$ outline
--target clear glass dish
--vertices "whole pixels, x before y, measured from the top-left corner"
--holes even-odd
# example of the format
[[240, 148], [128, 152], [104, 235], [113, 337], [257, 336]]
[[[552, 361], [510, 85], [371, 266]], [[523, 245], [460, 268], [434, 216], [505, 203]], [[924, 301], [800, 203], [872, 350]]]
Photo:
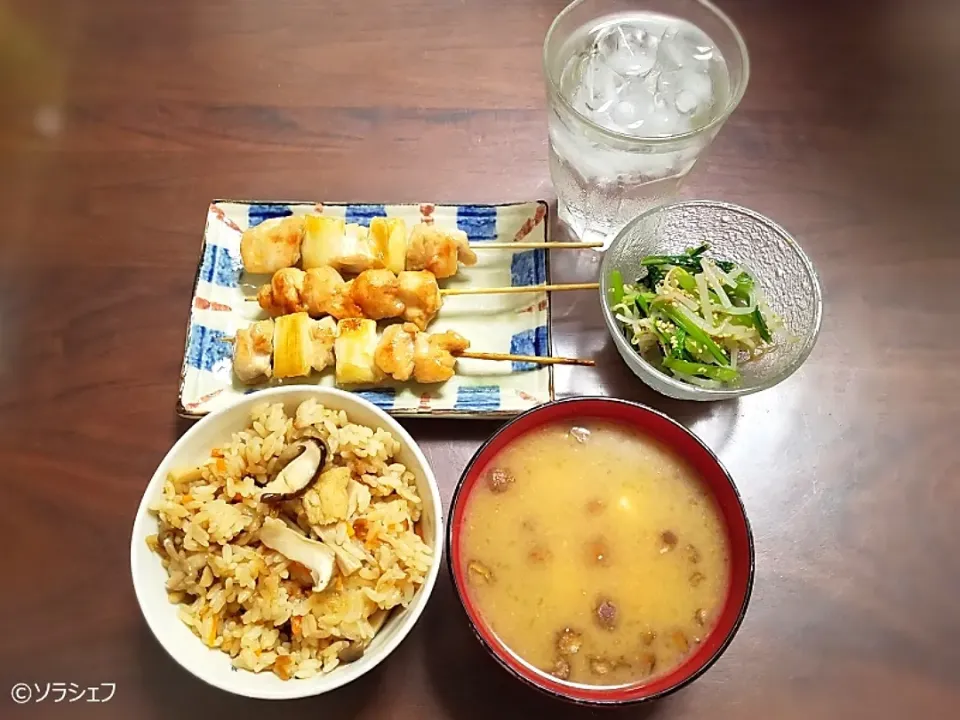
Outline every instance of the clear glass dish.
[[[674, 203], [650, 210], [636, 217], [623, 228], [606, 251], [601, 266], [601, 299], [606, 325], [623, 360], [640, 379], [655, 390], [671, 398], [701, 401], [720, 400], [743, 396], [772, 387], [794, 373], [810, 354], [818, 338], [822, 315], [822, 295], [819, 281], [812, 263], [794, 239], [781, 227], [766, 217], [742, 207], [722, 202], [700, 200]], [[639, 353], [626, 337], [623, 328], [610, 310], [610, 274], [617, 268], [627, 283], [636, 280], [642, 257], [653, 254], [675, 254], [704, 242], [711, 244], [708, 256], [732, 260], [748, 269], [758, 282], [771, 308], [783, 321], [785, 327], [774, 336], [776, 347], [758, 359], [740, 365], [742, 380], [738, 386], [721, 389], [710, 389], [687, 384], [663, 372]]]

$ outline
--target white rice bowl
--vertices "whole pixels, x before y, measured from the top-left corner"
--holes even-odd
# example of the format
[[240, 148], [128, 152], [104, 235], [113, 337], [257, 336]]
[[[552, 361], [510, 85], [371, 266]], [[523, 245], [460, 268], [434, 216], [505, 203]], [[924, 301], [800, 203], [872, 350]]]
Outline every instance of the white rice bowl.
[[[396, 648], [418, 619], [434, 587], [441, 561], [443, 524], [436, 479], [415, 442], [394, 419], [359, 396], [334, 389], [302, 386], [274, 388], [254, 393], [196, 423], [174, 445], [155, 472], [138, 507], [131, 540], [131, 569], [136, 596], [152, 633], [169, 654], [188, 671], [209, 684], [239, 695], [268, 700], [318, 695], [345, 684], [373, 668]], [[373, 468], [366, 479], [374, 498], [396, 501], [395, 517], [409, 517], [402, 525], [411, 531], [398, 549], [408, 556], [399, 562], [391, 550], [398, 542], [384, 543], [384, 560], [375, 548], [369, 555], [377, 558], [368, 577], [387, 576], [395, 581], [364, 582], [358, 573], [337, 580], [358, 585], [356, 596], [364, 598], [364, 609], [350, 608], [325, 624], [305, 619], [301, 633], [335, 634], [327, 640], [295, 647], [278, 676], [275, 657], [289, 653], [290, 613], [302, 614], [311, 594], [308, 589], [300, 599], [280, 592], [280, 603], [270, 603], [274, 617], [246, 593], [237, 597], [238, 583], [251, 587], [242, 559], [238, 559], [231, 538], [239, 537], [237, 509], [256, 507], [254, 481], [237, 479], [249, 470], [256, 475], [258, 455], [263, 454], [261, 471], [270, 476], [276, 469], [267, 458], [280, 452], [270, 446], [285, 435], [288, 441], [313, 434], [328, 438], [336, 464], [367, 463], [364, 453], [371, 449]], [[394, 609], [358, 660], [339, 664], [337, 654], [351, 639], [354, 643], [372, 634], [366, 620], [371, 603]], [[285, 559], [261, 547], [258, 557], [247, 557], [261, 566], [262, 578], [289, 582]], [[202, 570], [186, 578], [180, 566], [196, 560], [208, 545], [214, 555], [207, 561], [217, 578]], [[225, 586], [229, 584], [234, 618], [238, 618], [237, 601], [243, 599], [242, 622], [223, 622]], [[177, 473], [206, 464], [207, 470], [182, 486], [170, 478]], [[238, 447], [248, 455], [240, 459], [228, 450], [223, 464], [211, 460], [212, 449]], [[226, 584], [224, 568], [224, 552], [238, 576]], [[358, 454], [348, 445], [358, 435], [365, 439]], [[416, 520], [422, 542], [412, 536], [411, 520]], [[159, 548], [175, 533], [176, 549], [169, 545]], [[227, 492], [239, 505], [222, 501]], [[304, 495], [304, 510], [314, 500]], [[253, 412], [258, 420], [250, 430]]]

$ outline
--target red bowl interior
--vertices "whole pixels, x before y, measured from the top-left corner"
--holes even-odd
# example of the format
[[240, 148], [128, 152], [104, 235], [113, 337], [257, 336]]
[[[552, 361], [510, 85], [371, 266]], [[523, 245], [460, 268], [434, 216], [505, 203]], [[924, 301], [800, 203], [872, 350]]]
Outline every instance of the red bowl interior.
[[[572, 701], [589, 704], [620, 704], [655, 698], [676, 690], [700, 675], [720, 656], [732, 639], [746, 611], [753, 583], [754, 557], [752, 536], [742, 503], [731, 478], [719, 461], [703, 443], [686, 429], [666, 416], [642, 405], [609, 398], [576, 398], [543, 405], [520, 416], [497, 432], [475, 455], [464, 472], [454, 494], [447, 534], [447, 555], [451, 573], [460, 600], [479, 639], [508, 671], [536, 688]], [[730, 555], [730, 576], [727, 595], [716, 625], [694, 652], [679, 666], [668, 674], [627, 686], [608, 687], [571, 685], [532, 669], [504, 645], [484, 621], [466, 590], [465, 563], [460, 552], [461, 532], [466, 501], [491, 460], [508, 444], [518, 437], [542, 425], [573, 418], [605, 419], [632, 426], [669, 447], [693, 467], [714, 499], [724, 521]]]

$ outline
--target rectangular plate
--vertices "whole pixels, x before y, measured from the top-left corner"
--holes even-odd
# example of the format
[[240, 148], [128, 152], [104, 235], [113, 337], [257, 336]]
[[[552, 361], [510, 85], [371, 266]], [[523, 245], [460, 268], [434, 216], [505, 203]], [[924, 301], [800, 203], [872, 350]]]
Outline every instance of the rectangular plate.
[[[235, 380], [231, 366], [232, 346], [222, 340], [264, 316], [257, 303], [247, 301], [270, 276], [244, 274], [239, 252], [241, 231], [268, 218], [317, 212], [365, 225], [376, 216], [403, 217], [409, 228], [417, 222], [432, 222], [439, 227], [465, 230], [471, 242], [546, 242], [548, 230], [547, 204], [543, 201], [495, 205], [449, 205], [415, 204], [396, 205], [277, 202], [251, 202], [216, 200], [209, 207], [192, 300], [182, 368], [177, 412], [184, 417], [196, 418], [223, 407], [241, 395], [257, 391]], [[484, 418], [509, 417], [553, 399], [553, 366], [460, 359], [455, 377], [443, 384], [391, 383], [378, 388], [354, 391], [395, 416]], [[545, 356], [551, 355], [549, 293], [449, 296], [428, 332], [456, 331], [471, 341], [471, 350]], [[549, 256], [543, 249], [525, 250], [479, 250], [477, 265], [460, 268], [458, 275], [443, 282], [444, 287], [516, 286], [549, 283]], [[334, 386], [333, 371], [282, 382]]]

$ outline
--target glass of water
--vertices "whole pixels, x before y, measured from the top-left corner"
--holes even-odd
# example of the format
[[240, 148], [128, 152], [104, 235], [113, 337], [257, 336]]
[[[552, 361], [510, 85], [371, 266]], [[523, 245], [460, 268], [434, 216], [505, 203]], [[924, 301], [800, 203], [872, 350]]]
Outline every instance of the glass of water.
[[548, 31], [543, 49], [549, 111], [550, 172], [558, 197], [559, 217], [582, 239], [609, 242], [620, 227], [645, 210], [668, 201], [744, 95], [750, 73], [746, 45], [734, 24], [707, 0], [576, 0], [559, 14]]

